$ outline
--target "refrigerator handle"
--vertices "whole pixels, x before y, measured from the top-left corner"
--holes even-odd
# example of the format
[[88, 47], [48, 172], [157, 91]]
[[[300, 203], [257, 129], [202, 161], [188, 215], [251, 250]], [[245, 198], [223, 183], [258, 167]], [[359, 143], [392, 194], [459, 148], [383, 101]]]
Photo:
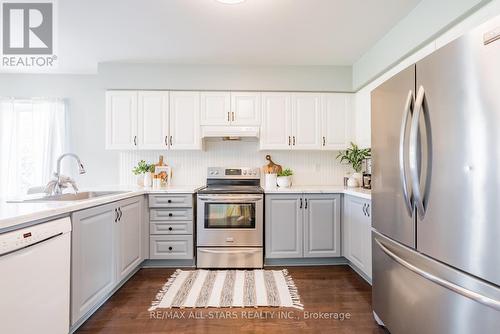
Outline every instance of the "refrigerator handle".
[[375, 238], [375, 241], [383, 252], [393, 260], [402, 266], [420, 276], [432, 282], [452, 291], [470, 299], [484, 305], [500, 311], [500, 301], [493, 299], [470, 290], [434, 275], [414, 265], [403, 259], [387, 248], [382, 242]]
[[418, 144], [418, 136], [420, 115], [424, 106], [425, 89], [421, 85], [416, 96], [413, 118], [411, 125], [410, 132], [409, 157], [409, 165], [412, 183], [412, 191], [418, 215], [421, 219], [425, 214], [425, 207], [424, 209], [422, 194], [420, 188], [420, 179], [419, 172], [420, 158], [417, 150]]
[[403, 117], [400, 130], [399, 153], [399, 166], [401, 183], [405, 202], [408, 213], [411, 217], [413, 215], [412, 208], [411, 200], [408, 188], [407, 178], [405, 164], [405, 139], [407, 124], [410, 113], [413, 109], [414, 105], [414, 95], [412, 90], [410, 90], [405, 104], [405, 108], [403, 113]]

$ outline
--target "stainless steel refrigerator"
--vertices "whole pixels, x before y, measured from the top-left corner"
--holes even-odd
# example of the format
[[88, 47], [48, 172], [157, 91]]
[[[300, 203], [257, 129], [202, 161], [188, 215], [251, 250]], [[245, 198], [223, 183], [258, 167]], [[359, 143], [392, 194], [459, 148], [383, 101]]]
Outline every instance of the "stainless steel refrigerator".
[[372, 189], [373, 307], [376, 318], [393, 334], [430, 333], [500, 333], [500, 17], [469, 32], [391, 78], [372, 92]]

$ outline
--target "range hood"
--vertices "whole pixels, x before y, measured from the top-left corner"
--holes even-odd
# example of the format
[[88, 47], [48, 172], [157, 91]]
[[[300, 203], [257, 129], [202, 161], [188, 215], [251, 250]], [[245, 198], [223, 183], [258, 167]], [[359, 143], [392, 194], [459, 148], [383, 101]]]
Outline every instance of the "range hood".
[[259, 138], [260, 131], [258, 126], [201, 126], [201, 132], [202, 138], [229, 138], [233, 139], [244, 138]]

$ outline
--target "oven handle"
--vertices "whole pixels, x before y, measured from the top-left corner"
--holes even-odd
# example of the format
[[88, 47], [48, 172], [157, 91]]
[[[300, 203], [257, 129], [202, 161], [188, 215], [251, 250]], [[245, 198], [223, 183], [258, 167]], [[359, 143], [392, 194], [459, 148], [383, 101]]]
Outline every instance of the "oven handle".
[[261, 249], [243, 250], [221, 250], [223, 251], [214, 250], [202, 249], [198, 249], [199, 252], [202, 252], [214, 254], [231, 254], [246, 253], [250, 254], [254, 253], [261, 252]]
[[202, 201], [206, 201], [228, 203], [235, 202], [242, 203], [240, 202], [247, 203], [252, 203], [263, 200], [263, 198], [261, 197], [253, 197], [255, 196], [249, 197], [245, 196], [231, 197], [230, 198], [224, 197], [203, 196], [202, 196], [198, 196], [198, 199]]

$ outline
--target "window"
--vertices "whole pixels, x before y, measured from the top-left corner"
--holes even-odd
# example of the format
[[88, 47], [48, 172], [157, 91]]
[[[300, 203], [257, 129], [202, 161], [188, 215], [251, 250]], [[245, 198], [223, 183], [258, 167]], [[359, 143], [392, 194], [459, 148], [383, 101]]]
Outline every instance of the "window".
[[0, 98], [0, 198], [4, 198], [24, 196], [30, 187], [43, 186], [48, 182], [55, 168], [57, 157], [66, 151], [66, 107], [64, 101], [59, 99], [30, 99], [24, 100], [9, 98]]

